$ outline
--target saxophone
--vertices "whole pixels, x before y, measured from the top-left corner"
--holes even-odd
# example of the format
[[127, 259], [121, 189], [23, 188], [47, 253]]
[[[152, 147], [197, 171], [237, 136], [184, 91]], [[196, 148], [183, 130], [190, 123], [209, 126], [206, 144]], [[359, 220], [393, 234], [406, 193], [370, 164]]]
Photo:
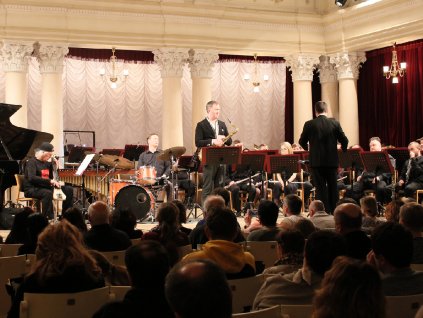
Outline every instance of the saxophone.
[[239, 130], [240, 129], [234, 126], [234, 130], [229, 133], [228, 136], [227, 136], [221, 140], [223, 141], [221, 142], [225, 143], [236, 134]]

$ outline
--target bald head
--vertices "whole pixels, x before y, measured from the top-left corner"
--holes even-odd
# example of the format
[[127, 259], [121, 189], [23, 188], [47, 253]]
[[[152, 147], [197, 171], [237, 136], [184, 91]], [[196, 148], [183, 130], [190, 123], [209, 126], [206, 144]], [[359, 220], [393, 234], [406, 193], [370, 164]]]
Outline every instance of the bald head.
[[315, 200], [311, 202], [309, 206], [309, 215], [312, 216], [317, 212], [324, 211], [325, 211], [324, 203], [320, 200]]
[[109, 218], [110, 212], [109, 208], [105, 202], [101, 201], [96, 201], [89, 206], [88, 210], [88, 214], [90, 222], [92, 226], [104, 224], [109, 224]]
[[334, 212], [335, 226], [336, 231], [343, 234], [361, 229], [362, 221], [362, 216], [360, 207], [358, 205], [351, 203], [344, 203], [337, 206]]

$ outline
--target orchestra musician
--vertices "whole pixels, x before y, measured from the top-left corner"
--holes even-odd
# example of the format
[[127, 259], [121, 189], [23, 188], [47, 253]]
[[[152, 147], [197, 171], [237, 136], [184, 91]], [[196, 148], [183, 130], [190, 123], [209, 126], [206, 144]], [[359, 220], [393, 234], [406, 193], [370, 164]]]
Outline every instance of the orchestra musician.
[[42, 214], [52, 220], [54, 216], [53, 209], [53, 188], [61, 188], [66, 197], [66, 198], [63, 202], [62, 208], [63, 212], [72, 206], [73, 196], [73, 188], [70, 186], [61, 186], [60, 184], [54, 176], [54, 168], [57, 173], [58, 161], [53, 155], [54, 148], [53, 145], [47, 142], [43, 142], [35, 151], [35, 157], [30, 158], [26, 163], [25, 168], [25, 176], [23, 185], [23, 189], [25, 197], [40, 199], [41, 202]]
[[[224, 122], [218, 119], [219, 117], [221, 108], [218, 102], [211, 100], [206, 105], [206, 110], [207, 114], [206, 118], [199, 122], [197, 124], [195, 132], [195, 143], [196, 147], [216, 146], [221, 147], [224, 145], [231, 145], [232, 141], [230, 137], [224, 144], [224, 138], [229, 135], [228, 130]], [[203, 167], [203, 178], [202, 201], [204, 203], [205, 198], [210, 194], [215, 186], [217, 187], [224, 180], [221, 180], [223, 173], [222, 168], [218, 165], [212, 165], [208, 164]]]
[[415, 141], [409, 143], [408, 147], [410, 158], [405, 163], [403, 168], [399, 180], [398, 185], [404, 189], [404, 193], [406, 197], [412, 197], [416, 191], [423, 188], [423, 157], [421, 154], [421, 145]]

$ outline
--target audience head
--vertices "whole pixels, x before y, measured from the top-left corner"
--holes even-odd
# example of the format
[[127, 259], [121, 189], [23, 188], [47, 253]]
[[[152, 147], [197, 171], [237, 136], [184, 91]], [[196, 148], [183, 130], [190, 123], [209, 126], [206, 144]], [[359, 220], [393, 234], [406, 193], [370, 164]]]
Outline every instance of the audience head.
[[333, 261], [337, 256], [345, 255], [346, 251], [346, 244], [344, 239], [341, 235], [331, 231], [322, 230], [312, 233], [309, 237], [305, 245], [304, 259], [309, 269], [310, 269], [315, 273], [322, 276], [330, 268]]
[[260, 223], [264, 226], [273, 227], [271, 226], [276, 226], [276, 224], [279, 212], [279, 207], [272, 201], [266, 200], [262, 200], [259, 205], [258, 210], [258, 217], [260, 221]]
[[382, 149], [381, 141], [379, 137], [373, 137], [369, 139], [369, 147], [370, 151], [374, 152], [375, 151], [381, 151]]
[[305, 239], [301, 232], [297, 230], [286, 230], [284, 231], [280, 231], [277, 236], [276, 239], [278, 243], [278, 247], [280, 256], [281, 257], [291, 254], [299, 254], [303, 255], [304, 251]]
[[170, 267], [169, 258], [166, 250], [163, 245], [156, 241], [150, 240], [146, 240], [127, 248], [125, 255], [125, 262], [131, 281], [132, 286], [140, 288], [149, 288], [164, 287], [165, 278], [169, 271]]
[[173, 203], [178, 207], [179, 213], [178, 215], [179, 219], [179, 224], [183, 224], [187, 222], [186, 210], [186, 206], [181, 202], [183, 201], [177, 200], [173, 200], [172, 203]]
[[234, 213], [230, 209], [224, 208], [215, 208], [208, 216], [206, 222], [205, 232], [209, 240], [222, 240], [233, 241], [238, 233], [238, 225], [236, 217]]
[[413, 236], [422, 236], [423, 228], [423, 206], [419, 204], [414, 202], [415, 203], [408, 203], [404, 205], [400, 208], [400, 216], [399, 223], [403, 225], [413, 233]]
[[36, 252], [37, 261], [32, 271], [38, 273], [41, 282], [43, 278], [62, 275], [65, 269], [70, 266], [80, 266], [86, 269], [86, 273], [96, 276], [100, 273], [100, 269], [96, 264], [95, 260], [84, 247], [82, 235], [80, 231], [66, 220], [62, 221], [52, 225], [47, 226], [43, 232], [39, 235]]
[[309, 216], [312, 217], [316, 212], [320, 212], [325, 211], [324, 203], [322, 201], [318, 200], [315, 200], [311, 202], [309, 206]]
[[22, 212], [16, 214], [14, 218], [12, 226], [9, 234], [7, 238], [11, 240], [10, 244], [11, 243], [15, 244], [20, 243], [24, 243], [26, 239], [27, 235], [27, 220], [29, 216], [30, 215], [34, 213], [34, 212], [31, 208], [27, 207], [25, 207]]
[[290, 194], [284, 197], [283, 208], [284, 214], [288, 215], [300, 215], [302, 206], [302, 201], [300, 197], [294, 194]]
[[110, 212], [110, 210], [108, 206], [105, 202], [101, 201], [97, 201], [93, 203], [88, 207], [88, 214], [89, 220], [92, 226], [107, 224], [109, 224]]
[[64, 211], [61, 218], [65, 219], [73, 225], [77, 227], [83, 233], [87, 231], [87, 226], [86, 224], [81, 210], [75, 207], [71, 207]]
[[316, 231], [316, 228], [311, 220], [304, 218], [299, 220], [294, 224], [294, 228], [302, 233], [305, 239], [308, 239], [309, 236]]
[[218, 208], [223, 208], [226, 206], [224, 198], [220, 195], [208, 195], [204, 201], [203, 205], [205, 216], [209, 216], [208, 215], [211, 209]]
[[346, 197], [343, 198], [337, 201], [336, 206], [338, 206], [345, 203], [351, 203], [356, 205], [359, 206], [358, 202], [352, 198]]
[[365, 216], [373, 218], [377, 216], [378, 214], [378, 210], [376, 198], [371, 196], [365, 196], [360, 199], [360, 203], [362, 212], [364, 215]]
[[115, 228], [123, 231], [129, 235], [129, 233], [133, 232], [136, 226], [136, 217], [133, 212], [128, 209], [114, 209], [111, 216], [111, 225]]
[[317, 115], [325, 113], [327, 113], [328, 109], [327, 108], [327, 104], [325, 102], [321, 101], [317, 101], [314, 105], [314, 109], [316, 114]]
[[38, 213], [33, 213], [28, 216], [27, 221], [27, 230], [29, 242], [36, 243], [40, 234], [48, 225], [48, 219], [44, 216]]
[[283, 155], [293, 154], [293, 149], [290, 143], [285, 141], [286, 142], [282, 142], [280, 146], [280, 154]]
[[169, 242], [168, 241], [172, 240], [179, 230], [179, 210], [176, 205], [170, 202], [168, 202], [161, 204], [156, 217], [159, 224], [159, 228], [161, 229], [160, 234], [160, 240]]
[[336, 207], [334, 212], [335, 228], [338, 233], [344, 234], [355, 231], [360, 230], [362, 225], [362, 216], [360, 208], [358, 205], [351, 203], [345, 203]]
[[[229, 207], [230, 203], [230, 192], [226, 189], [222, 187], [216, 187], [218, 188], [214, 188], [211, 194], [221, 196], [224, 200], [225, 206], [228, 207]], [[206, 199], [207, 201], [207, 198]]]
[[410, 266], [413, 254], [413, 238], [411, 232], [401, 225], [393, 222], [387, 222], [376, 227], [373, 232], [371, 237], [373, 253], [376, 259], [376, 264], [382, 273], [388, 273], [397, 269], [406, 268]]
[[367, 263], [343, 256], [340, 256], [335, 259], [331, 268], [325, 274], [320, 289], [316, 291], [313, 303], [313, 318], [339, 317], [352, 318], [385, 318], [385, 301], [380, 277], [377, 271], [374, 267]]
[[405, 203], [404, 201], [400, 199], [396, 199], [396, 200], [389, 202], [385, 209], [385, 213], [384, 214], [387, 221], [399, 223], [399, 217], [400, 209]]
[[178, 318], [231, 318], [232, 314], [232, 294], [227, 281], [226, 276], [222, 269], [212, 262], [207, 260], [194, 260], [186, 262], [180, 262], [171, 270], [166, 279], [165, 289], [166, 297], [172, 309]]

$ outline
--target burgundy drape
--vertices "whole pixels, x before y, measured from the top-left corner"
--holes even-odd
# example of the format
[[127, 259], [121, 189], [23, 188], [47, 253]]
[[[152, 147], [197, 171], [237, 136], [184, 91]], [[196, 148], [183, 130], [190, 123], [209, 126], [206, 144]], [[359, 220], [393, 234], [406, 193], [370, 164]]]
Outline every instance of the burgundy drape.
[[397, 45], [398, 62], [407, 62], [406, 75], [399, 79], [399, 84], [392, 84], [391, 79], [387, 80], [383, 75], [382, 67], [386, 65], [390, 66], [392, 58], [392, 47], [383, 48], [365, 53], [368, 60], [364, 63], [360, 73], [358, 83], [359, 136], [361, 145], [367, 148], [369, 138], [373, 136], [379, 136], [385, 145], [407, 146], [409, 142], [423, 136], [423, 40]]

